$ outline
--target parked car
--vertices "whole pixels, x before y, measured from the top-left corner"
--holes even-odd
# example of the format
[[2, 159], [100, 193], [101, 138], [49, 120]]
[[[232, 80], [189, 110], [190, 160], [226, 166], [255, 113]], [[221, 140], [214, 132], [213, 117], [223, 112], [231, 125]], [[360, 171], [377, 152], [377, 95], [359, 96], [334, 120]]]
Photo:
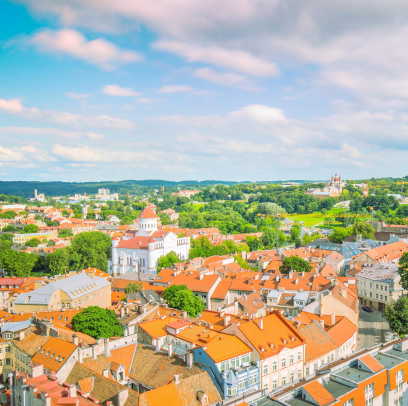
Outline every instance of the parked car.
[[367, 312], [371, 313], [373, 310], [371, 308], [366, 306], [362, 306], [362, 309]]

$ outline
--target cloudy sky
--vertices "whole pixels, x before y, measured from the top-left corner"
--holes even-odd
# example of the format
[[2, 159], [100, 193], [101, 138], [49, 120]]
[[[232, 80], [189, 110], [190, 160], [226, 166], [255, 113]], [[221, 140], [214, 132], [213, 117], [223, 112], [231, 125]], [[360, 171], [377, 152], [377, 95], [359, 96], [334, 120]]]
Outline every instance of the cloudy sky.
[[344, 0], [340, 2], [321, 0], [108, 0], [16, 0], [0, 2], [0, 180], [51, 180], [74, 181], [136, 179], [199, 180], [212, 179], [235, 180], [326, 179], [336, 172], [353, 179], [375, 176], [402, 176], [408, 174], [406, 167], [408, 143], [408, 2], [404, 0]]

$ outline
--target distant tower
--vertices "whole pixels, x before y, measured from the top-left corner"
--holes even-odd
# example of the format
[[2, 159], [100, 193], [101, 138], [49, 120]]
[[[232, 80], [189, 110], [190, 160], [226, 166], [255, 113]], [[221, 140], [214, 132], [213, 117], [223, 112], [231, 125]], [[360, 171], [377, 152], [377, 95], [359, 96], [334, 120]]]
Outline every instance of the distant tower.
[[37, 199], [37, 195], [38, 197], [37, 193], [37, 189], [35, 189], [34, 192], [34, 199]]
[[82, 218], [83, 220], [86, 219], [87, 213], [87, 206], [85, 203], [82, 208]]

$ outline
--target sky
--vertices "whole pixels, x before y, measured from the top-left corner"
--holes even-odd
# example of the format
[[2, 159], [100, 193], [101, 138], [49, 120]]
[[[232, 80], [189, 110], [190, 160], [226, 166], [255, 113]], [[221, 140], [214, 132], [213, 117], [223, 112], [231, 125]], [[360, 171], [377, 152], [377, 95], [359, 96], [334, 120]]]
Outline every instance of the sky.
[[408, 123], [408, 6], [407, 0], [345, 0], [338, 2], [323, 0], [145, 0], [2, 0], [0, 4], [0, 180], [79, 181], [107, 181], [133, 179], [260, 181], [298, 179], [327, 179], [337, 173], [348, 179], [407, 175]]

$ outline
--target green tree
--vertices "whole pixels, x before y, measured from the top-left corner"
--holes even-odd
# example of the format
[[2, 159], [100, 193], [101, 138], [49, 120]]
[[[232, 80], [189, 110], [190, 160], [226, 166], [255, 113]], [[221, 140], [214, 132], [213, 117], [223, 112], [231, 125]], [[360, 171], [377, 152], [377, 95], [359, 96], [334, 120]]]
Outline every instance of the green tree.
[[5, 226], [2, 230], [2, 232], [14, 232], [18, 231], [18, 229], [11, 225], [9, 225]]
[[[261, 239], [264, 246], [271, 249], [277, 247], [277, 233], [276, 229], [272, 228], [269, 228], [264, 231], [262, 236]], [[284, 243], [285, 239], [285, 237], [283, 233], [279, 230], [278, 232], [279, 244], [280, 246]]]
[[0, 218], [3, 219], [13, 219], [18, 215], [12, 210], [8, 210], [0, 214]]
[[312, 268], [312, 266], [305, 260], [299, 257], [295, 256], [290, 256], [285, 258], [279, 268], [280, 272], [284, 274], [288, 274], [291, 270], [298, 272], [311, 272]]
[[131, 225], [133, 223], [133, 219], [130, 217], [126, 216], [122, 218], [120, 224], [123, 225]]
[[189, 257], [190, 259], [200, 257], [204, 257], [202, 258], [208, 257], [211, 255], [212, 245], [209, 239], [205, 236], [201, 236], [201, 237], [192, 240], [191, 243], [191, 248], [189, 252]]
[[4, 270], [9, 276], [14, 275], [18, 277], [25, 277], [30, 276], [32, 270], [36, 263], [38, 259], [37, 255], [33, 254], [30, 254], [9, 249], [4, 250], [0, 250], [0, 268], [3, 268]]
[[136, 282], [128, 284], [125, 289], [125, 293], [128, 294], [136, 292], [141, 292], [139, 291], [143, 290], [143, 285], [141, 282], [137, 281]]
[[339, 227], [335, 228], [329, 236], [329, 240], [334, 243], [342, 243], [344, 239], [351, 235], [353, 231], [352, 227], [343, 228]]
[[63, 238], [72, 237], [73, 235], [73, 231], [71, 229], [67, 228], [63, 228], [58, 230], [58, 236], [59, 238]]
[[62, 212], [62, 216], [65, 217], [69, 217], [70, 215], [70, 214], [68, 210], [63, 210]]
[[70, 269], [71, 260], [70, 249], [66, 248], [61, 248], [47, 255], [48, 266], [52, 275], [67, 274]]
[[302, 239], [300, 237], [296, 237], [298, 238], [295, 238], [294, 243], [295, 243], [295, 247], [298, 248], [302, 245]]
[[12, 242], [13, 239], [13, 235], [11, 234], [4, 234], [0, 236], [0, 240], [8, 241]]
[[75, 331], [78, 331], [88, 335], [96, 339], [102, 338], [119, 337], [123, 336], [123, 329], [113, 310], [106, 309], [96, 306], [89, 306], [81, 312], [76, 314], [72, 319], [71, 324]]
[[170, 224], [171, 221], [169, 215], [166, 213], [159, 213], [158, 215], [160, 218], [163, 225], [167, 225]]
[[248, 246], [251, 252], [254, 251], [258, 250], [262, 248], [262, 241], [258, 237], [249, 235], [247, 236], [246, 237], [246, 243]]
[[37, 225], [33, 224], [29, 224], [25, 226], [24, 227], [24, 233], [38, 233], [39, 227]]
[[355, 222], [352, 227], [352, 234], [358, 236], [356, 235], [360, 235], [365, 239], [374, 239], [374, 232], [375, 232], [374, 228], [371, 224], [363, 222]]
[[162, 268], [167, 268], [171, 267], [174, 263], [178, 263], [181, 262], [180, 259], [174, 251], [170, 251], [169, 253], [164, 256], [161, 256], [158, 260], [158, 264], [157, 268], [159, 272]]
[[84, 232], [76, 235], [71, 242], [71, 250], [77, 254], [77, 268], [73, 269], [82, 269], [90, 267], [95, 267], [103, 271], [106, 271], [108, 266], [107, 259], [111, 254], [111, 237], [100, 232]]
[[192, 291], [188, 289], [186, 285], [173, 285], [166, 289], [163, 293], [163, 298], [168, 304], [172, 308], [181, 310], [187, 312], [189, 316], [193, 317], [197, 317], [197, 315], [202, 313], [205, 308], [205, 304], [200, 298], [195, 296]]
[[300, 237], [301, 229], [300, 230], [300, 225], [293, 225], [290, 232], [292, 241], [294, 241], [298, 238]]
[[395, 332], [400, 335], [404, 334], [408, 334], [408, 296], [400, 296], [397, 301], [390, 305], [385, 308], [384, 313], [384, 317], [388, 322], [391, 330]]
[[402, 256], [399, 261], [399, 267], [398, 272], [400, 276], [401, 280], [400, 283], [402, 287], [404, 290], [408, 290], [408, 254], [406, 251]]
[[31, 239], [27, 241], [26, 241], [24, 245], [28, 247], [37, 247], [41, 242], [42, 241], [37, 238], [33, 238]]

